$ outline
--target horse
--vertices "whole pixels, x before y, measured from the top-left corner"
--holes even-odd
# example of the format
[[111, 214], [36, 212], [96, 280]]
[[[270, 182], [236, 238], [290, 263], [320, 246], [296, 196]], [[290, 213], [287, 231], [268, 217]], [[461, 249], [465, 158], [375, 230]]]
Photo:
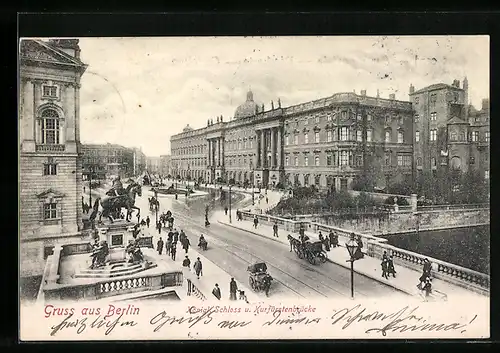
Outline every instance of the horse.
[[140, 215], [140, 208], [135, 205], [135, 199], [136, 195], [142, 196], [142, 188], [140, 184], [136, 183], [131, 183], [133, 184], [129, 184], [125, 190], [126, 193], [124, 195], [108, 197], [100, 200], [100, 204], [102, 208], [102, 212], [100, 216], [100, 221], [102, 216], [108, 217], [112, 224], [114, 221], [111, 215], [114, 212], [118, 209], [119, 211], [123, 207], [127, 209], [126, 221], [130, 221], [131, 213], [133, 209], [138, 210], [137, 215]]

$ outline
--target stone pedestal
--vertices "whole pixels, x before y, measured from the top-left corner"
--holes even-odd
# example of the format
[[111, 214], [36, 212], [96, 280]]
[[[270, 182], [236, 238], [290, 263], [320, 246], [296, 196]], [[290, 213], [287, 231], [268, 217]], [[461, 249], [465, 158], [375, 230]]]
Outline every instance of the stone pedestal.
[[413, 212], [416, 212], [417, 210], [417, 194], [411, 194], [410, 204]]

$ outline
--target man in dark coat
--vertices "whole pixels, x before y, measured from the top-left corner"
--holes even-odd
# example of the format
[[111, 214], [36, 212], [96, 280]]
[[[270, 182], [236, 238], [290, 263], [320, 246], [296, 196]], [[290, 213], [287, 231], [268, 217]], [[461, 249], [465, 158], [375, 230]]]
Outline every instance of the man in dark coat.
[[254, 228], [256, 229], [258, 225], [258, 220], [257, 216], [255, 216], [253, 221], [254, 223]]
[[174, 242], [178, 242], [179, 240], [179, 233], [175, 228], [173, 235], [173, 240]]
[[198, 257], [193, 267], [197, 276], [198, 280], [202, 273], [202, 264], [200, 258]]
[[238, 290], [237, 284], [234, 279], [235, 278], [231, 278], [230, 285], [230, 300], [237, 300], [237, 298], [236, 294]]
[[174, 244], [176, 243], [172, 244], [171, 249], [171, 257], [174, 262], [176, 258], [176, 244]]
[[278, 227], [277, 223], [274, 223], [273, 226], [273, 236], [278, 237]]
[[165, 243], [165, 249], [167, 256], [170, 255], [171, 251], [172, 243], [172, 241], [169, 237]]
[[161, 255], [163, 250], [164, 243], [161, 237], [160, 237], [157, 243], [157, 248], [159, 255]]
[[182, 243], [183, 249], [184, 249], [186, 254], [188, 253], [189, 245], [190, 247], [190, 242], [188, 238], [186, 237], [182, 239], [184, 240], [183, 241]]
[[212, 293], [219, 301], [221, 298], [221, 292], [219, 287], [217, 283], [216, 283], [214, 288], [212, 292]]
[[382, 271], [382, 277], [386, 279], [388, 279], [388, 260], [385, 258], [384, 258], [381, 263]]
[[395, 279], [396, 275], [395, 277], [396, 272], [394, 266], [393, 257], [391, 254], [388, 259], [388, 274], [392, 274], [392, 275]]
[[184, 260], [183, 261], [182, 266], [184, 267], [188, 267], [186, 268], [190, 269], [190, 266], [191, 262], [187, 255], [186, 255]]
[[150, 219], [148, 215], [146, 219], [146, 224], [149, 229], [150, 223]]

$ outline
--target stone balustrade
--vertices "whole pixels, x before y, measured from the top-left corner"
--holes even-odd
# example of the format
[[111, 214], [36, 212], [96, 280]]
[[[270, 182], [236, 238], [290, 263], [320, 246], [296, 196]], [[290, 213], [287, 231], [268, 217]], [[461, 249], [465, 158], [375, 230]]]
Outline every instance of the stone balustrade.
[[187, 295], [196, 297], [198, 299], [203, 300], [207, 300], [206, 296], [202, 293], [190, 279], [187, 279]]
[[395, 265], [404, 266], [419, 272], [422, 271], [424, 259], [426, 258], [433, 264], [434, 274], [435, 277], [454, 284], [463, 288], [484, 294], [489, 294], [490, 282], [490, 276], [479, 272], [413, 252], [402, 249], [389, 245], [386, 239], [341, 228], [320, 223], [307, 221], [299, 221], [267, 215], [253, 214], [247, 211], [241, 211], [243, 219], [252, 221], [255, 216], [264, 224], [269, 225], [277, 223], [279, 227], [288, 231], [297, 233], [302, 225], [304, 229], [316, 232], [321, 231], [326, 237], [332, 230], [338, 235], [340, 244], [343, 245], [350, 239], [351, 234], [361, 237], [364, 245], [364, 251], [368, 256], [382, 259], [384, 251], [393, 256]]
[[71, 284], [59, 285], [49, 284], [44, 287], [44, 301], [72, 300], [95, 300], [117, 295], [134, 293], [137, 292], [158, 290], [167, 287], [182, 286], [183, 282], [183, 275], [181, 271], [177, 271], [170, 273], [161, 273], [149, 275], [134, 275], [123, 278], [115, 279], [107, 279], [85, 284]]

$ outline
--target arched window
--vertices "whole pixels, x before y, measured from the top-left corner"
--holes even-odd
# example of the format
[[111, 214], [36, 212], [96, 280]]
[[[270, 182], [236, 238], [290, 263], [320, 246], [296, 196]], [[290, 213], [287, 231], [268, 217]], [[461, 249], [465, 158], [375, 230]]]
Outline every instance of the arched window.
[[42, 112], [41, 117], [41, 138], [40, 142], [43, 144], [60, 144], [60, 134], [59, 115], [55, 110], [51, 109], [47, 109]]
[[452, 141], [456, 141], [457, 139], [457, 133], [455, 132], [451, 132], [450, 135], [450, 140]]
[[386, 130], [385, 133], [385, 142], [390, 143], [391, 141], [391, 132], [390, 130]]
[[320, 164], [320, 158], [319, 156], [315, 156], [315, 166], [319, 166]]
[[423, 158], [419, 157], [417, 159], [417, 166], [422, 166], [422, 159]]
[[397, 134], [398, 143], [404, 143], [404, 135], [403, 131], [398, 131], [398, 136]]

